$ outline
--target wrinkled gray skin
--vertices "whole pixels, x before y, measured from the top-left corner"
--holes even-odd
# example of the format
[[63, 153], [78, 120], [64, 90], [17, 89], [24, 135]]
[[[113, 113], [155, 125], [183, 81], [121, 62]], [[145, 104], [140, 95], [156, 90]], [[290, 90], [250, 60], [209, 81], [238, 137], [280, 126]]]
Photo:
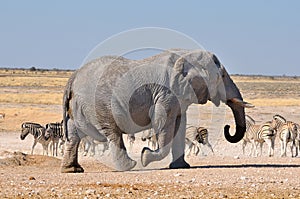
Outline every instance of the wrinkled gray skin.
[[229, 125], [224, 126], [225, 137], [229, 142], [236, 143], [242, 139], [246, 128], [244, 108], [249, 104], [243, 101], [241, 94], [222, 65], [214, 54], [206, 51], [174, 49], [174, 50], [165, 51], [155, 56], [142, 60], [129, 60], [122, 57], [110, 56], [103, 57], [86, 64], [73, 74], [69, 80], [64, 94], [63, 111], [64, 123], [67, 137], [66, 148], [62, 163], [61, 172], [84, 172], [83, 168], [78, 164], [78, 146], [81, 138], [88, 135], [101, 142], [108, 141], [111, 154], [117, 170], [123, 171], [132, 169], [137, 163], [128, 156], [123, 140], [122, 133], [133, 134], [152, 127], [158, 135], [158, 149], [154, 151], [146, 147], [142, 151], [141, 157], [142, 165], [147, 166], [150, 162], [162, 160], [172, 151], [172, 161], [169, 168], [186, 168], [190, 166], [184, 159], [186, 119], [186, 110], [191, 103], [205, 104], [210, 99], [217, 107], [222, 101], [232, 109], [236, 125], [236, 131], [234, 135], [229, 134]]

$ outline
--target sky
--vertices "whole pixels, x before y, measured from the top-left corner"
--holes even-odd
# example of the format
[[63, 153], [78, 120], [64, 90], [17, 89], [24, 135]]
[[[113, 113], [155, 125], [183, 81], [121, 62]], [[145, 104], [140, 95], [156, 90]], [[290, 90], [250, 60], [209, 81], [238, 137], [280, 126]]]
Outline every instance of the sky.
[[[214, 52], [225, 66], [228, 72], [232, 74], [281, 75], [300, 76], [300, 12], [300, 1], [295, 0], [279, 1], [275, 0], [271, 1], [262, 0], [244, 1], [235, 0], [221, 1], [194, 0], [188, 1], [155, 0], [149, 1], [134, 0], [130, 1], [86, 1], [66, 0], [40, 1], [36, 0], [20, 1], [12, 0], [8, 1], [2, 0], [0, 4], [0, 67], [31, 68], [29, 67], [43, 68], [76, 69], [80, 67], [88, 54], [98, 45], [102, 42], [125, 31], [147, 27], [158, 27], [176, 31], [185, 35], [197, 42], [205, 49]], [[149, 56], [149, 53], [140, 53], [135, 57]]]

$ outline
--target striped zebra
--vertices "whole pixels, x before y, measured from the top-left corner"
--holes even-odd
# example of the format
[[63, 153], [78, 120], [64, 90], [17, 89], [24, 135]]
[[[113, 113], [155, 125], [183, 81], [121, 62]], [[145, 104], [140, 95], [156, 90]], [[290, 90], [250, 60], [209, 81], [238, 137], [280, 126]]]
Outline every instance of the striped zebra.
[[130, 148], [132, 148], [135, 141], [135, 135], [133, 134], [127, 134], [127, 140], [130, 146]]
[[81, 140], [79, 148], [83, 150], [83, 156], [87, 156], [87, 155], [90, 150], [90, 156], [94, 156], [96, 153], [95, 154], [96, 149], [96, 145], [97, 146], [103, 145], [102, 146], [98, 151], [100, 156], [103, 155], [106, 150], [108, 150], [108, 142], [100, 142], [96, 140], [89, 136], [86, 136], [81, 139]]
[[50, 134], [48, 133], [46, 133], [46, 129], [41, 125], [36, 123], [26, 122], [21, 125], [22, 130], [21, 131], [20, 139], [23, 140], [25, 139], [28, 134], [32, 134], [34, 136], [34, 140], [31, 152], [31, 155], [33, 155], [33, 150], [37, 143], [39, 143], [42, 145], [43, 149], [43, 156], [46, 151], [46, 155], [48, 155], [48, 146], [50, 142]]
[[158, 148], [157, 134], [153, 131], [155, 130], [151, 128], [152, 129], [150, 129], [143, 131], [141, 139], [143, 141], [147, 141], [148, 139], [148, 147], [149, 147], [153, 150], [159, 149]]
[[5, 113], [0, 113], [0, 119], [5, 119]]
[[297, 135], [295, 141], [296, 148], [296, 152], [295, 157], [298, 157], [299, 152], [300, 148], [300, 126], [297, 122], [296, 124], [297, 130]]
[[255, 124], [255, 120], [248, 115], [246, 115], [246, 131], [243, 140], [242, 146], [243, 154], [245, 154], [245, 148], [247, 144], [247, 143], [251, 143], [251, 147], [249, 155], [250, 156], [254, 155], [255, 157], [258, 156], [257, 145], [260, 144], [260, 155], [262, 155], [262, 148], [265, 141], [267, 143], [269, 147], [268, 154], [269, 157], [274, 156], [274, 145], [275, 141], [276, 133], [272, 127], [272, 122], [270, 121], [264, 123], [260, 125]]
[[206, 145], [211, 149], [212, 153], [214, 153], [213, 149], [208, 140], [208, 131], [206, 128], [202, 127], [200, 127], [190, 126], [186, 128], [186, 135], [185, 142], [188, 146], [187, 153], [186, 153], [188, 157], [193, 148], [194, 150], [194, 154], [197, 155], [198, 155], [199, 151], [203, 152], [201, 148], [200, 144]]
[[55, 123], [49, 123], [45, 125], [46, 129], [46, 133], [47, 131], [50, 135], [51, 142], [50, 143], [50, 149], [52, 153], [52, 156], [58, 156], [58, 154], [57, 152], [59, 147], [63, 154], [63, 150], [62, 148], [65, 141], [64, 140], [63, 131], [62, 122], [57, 122]]
[[[285, 157], [286, 155], [286, 151], [287, 145], [290, 141], [291, 142], [291, 146], [290, 146], [292, 157], [294, 157], [297, 156], [296, 138], [297, 138], [298, 131], [296, 123], [295, 123], [291, 121], [286, 121], [286, 119], [280, 115], [277, 114], [273, 116], [272, 124], [273, 128], [277, 131], [278, 137], [280, 139], [281, 147], [281, 157]], [[293, 152], [293, 148], [295, 148], [296, 149], [296, 153], [295, 156], [294, 156]]]

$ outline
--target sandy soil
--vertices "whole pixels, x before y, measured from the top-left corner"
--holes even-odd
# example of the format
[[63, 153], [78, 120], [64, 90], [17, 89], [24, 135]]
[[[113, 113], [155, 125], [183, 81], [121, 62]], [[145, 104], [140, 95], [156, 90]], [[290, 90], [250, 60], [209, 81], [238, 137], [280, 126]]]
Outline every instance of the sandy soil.
[[[263, 149], [262, 157], [249, 157], [241, 153], [241, 143], [231, 144], [226, 142], [220, 130], [224, 124], [232, 120], [229, 110], [223, 107], [217, 109], [210, 105], [202, 107], [194, 106], [189, 109], [189, 116], [188, 123], [193, 124], [198, 123], [200, 119], [209, 129], [209, 139], [215, 151], [213, 155], [206, 146], [202, 146], [204, 155], [186, 157], [192, 168], [172, 170], [167, 169], [170, 160], [169, 156], [163, 161], [150, 164], [147, 168], [142, 168], [139, 159], [141, 148], [148, 145], [139, 139], [141, 135], [137, 133], [137, 140], [132, 148], [127, 144], [129, 155], [139, 162], [134, 170], [125, 172], [117, 172], [109, 167], [109, 151], [102, 157], [98, 153], [93, 157], [80, 155], [80, 162], [85, 169], [85, 173], [79, 174], [60, 174], [60, 163], [61, 157], [42, 156], [42, 149], [39, 144], [33, 152], [39, 155], [29, 155], [33, 139], [29, 137], [22, 142], [19, 138], [19, 132], [1, 132], [0, 147], [0, 198], [111, 198], [300, 198], [300, 185], [299, 181], [300, 171], [300, 158], [291, 158], [288, 150], [288, 157], [280, 158], [279, 144], [277, 139], [275, 149], [275, 157], [267, 157], [267, 145]], [[275, 107], [257, 107], [248, 111], [258, 122], [270, 119], [274, 112]], [[300, 112], [300, 107], [277, 107], [276, 110], [291, 120], [296, 120]], [[211, 117], [205, 120], [210, 113], [218, 114], [218, 118]], [[217, 125], [210, 125], [216, 121], [220, 123]], [[249, 152], [251, 146], [247, 146], [246, 151]]]

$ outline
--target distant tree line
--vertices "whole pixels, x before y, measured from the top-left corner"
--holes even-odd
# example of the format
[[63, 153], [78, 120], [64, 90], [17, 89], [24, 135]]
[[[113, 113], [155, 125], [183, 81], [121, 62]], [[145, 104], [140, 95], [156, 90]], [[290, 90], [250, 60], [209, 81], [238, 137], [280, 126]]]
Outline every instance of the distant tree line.
[[68, 72], [71, 71], [75, 71], [71, 69], [60, 69], [56, 68], [50, 69], [45, 69], [37, 68], [33, 66], [29, 68], [12, 68], [4, 67], [0, 67], [0, 69], [7, 70], [22, 70], [26, 71], [27, 70], [33, 72], [38, 71], [42, 72], [53, 71], [64, 71]]

